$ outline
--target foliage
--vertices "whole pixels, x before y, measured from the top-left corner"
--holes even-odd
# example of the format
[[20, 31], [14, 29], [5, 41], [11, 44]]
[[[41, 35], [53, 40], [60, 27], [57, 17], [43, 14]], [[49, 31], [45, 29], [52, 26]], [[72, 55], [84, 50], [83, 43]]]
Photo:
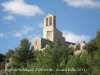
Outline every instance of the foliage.
[[38, 54], [37, 59], [37, 63], [36, 61], [33, 65], [33, 68], [37, 69], [36, 68], [39, 70], [39, 68], [43, 69], [47, 69], [45, 70], [49, 69], [49, 71], [38, 71], [37, 73], [37, 71], [31, 74], [34, 75], [59, 75], [63, 74], [63, 75], [66, 73], [64, 72], [57, 72], [56, 69], [59, 68], [64, 68], [66, 63], [67, 63], [67, 59], [68, 55], [67, 54], [68, 52], [64, 46], [63, 48], [58, 40], [54, 45], [54, 47], [50, 49], [51, 48], [47, 48], [43, 50], [43, 51]]
[[87, 44], [86, 49], [88, 52], [89, 53], [90, 53], [93, 57], [95, 52], [96, 52], [98, 48], [96, 44], [96, 39], [93, 39]]
[[[18, 68], [22, 69], [24, 68], [29, 69], [31, 70], [24, 71], [20, 71], [14, 72], [16, 71], [11, 72], [10, 75], [100, 75], [100, 32], [98, 29], [96, 38], [93, 39], [84, 46], [83, 49], [87, 50], [86, 51], [80, 55], [79, 56], [75, 55], [74, 54], [74, 48], [68, 48], [61, 46], [61, 44], [59, 40], [52, 46], [54, 47], [48, 47], [46, 48], [42, 51], [36, 51], [32, 48], [34, 47], [30, 47], [30, 43], [29, 43], [28, 39], [22, 39], [20, 44], [19, 47], [16, 48], [14, 54], [13, 53], [13, 51], [7, 51], [9, 52], [5, 55], [10, 57], [10, 53], [12, 57], [13, 56], [13, 59], [11, 68]], [[76, 50], [80, 50], [80, 45], [78, 44], [75, 49]], [[7, 57], [6, 59], [8, 59]], [[32, 70], [34, 71], [31, 71]]]
[[4, 69], [5, 65], [4, 67], [5, 64], [4, 62], [5, 58], [5, 55], [4, 54], [0, 54], [0, 69]]
[[74, 53], [74, 48], [72, 47], [68, 48], [67, 47], [68, 53], [68, 55], [72, 55], [73, 57]]
[[80, 44], [77, 44], [75, 48], [75, 51], [80, 50]]
[[6, 57], [5, 62], [9, 62], [9, 58], [11, 58], [13, 56], [14, 52], [14, 50], [10, 49], [9, 49], [7, 53], [5, 55]]
[[[30, 62], [34, 62], [34, 55], [33, 54], [35, 53], [33, 53], [31, 49], [30, 51], [31, 47], [30, 49], [30, 44], [28, 39], [25, 38], [21, 40], [19, 47], [18, 46], [15, 50], [15, 52], [12, 58], [12, 64], [11, 68], [17, 68], [15, 69], [22, 68], [26, 68], [27, 66], [27, 62], [32, 63]], [[21, 72], [13, 72], [11, 73], [16, 75], [20, 73]]]
[[5, 55], [0, 53], [0, 62], [4, 61], [5, 57]]

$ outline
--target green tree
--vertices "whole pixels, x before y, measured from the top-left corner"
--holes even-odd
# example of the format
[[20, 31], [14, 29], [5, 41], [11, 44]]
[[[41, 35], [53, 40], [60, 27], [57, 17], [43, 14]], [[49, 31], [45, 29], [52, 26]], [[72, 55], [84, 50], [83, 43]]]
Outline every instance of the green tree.
[[[52, 48], [48, 47], [43, 50], [41, 53], [41, 50], [37, 56], [36, 61], [36, 62], [32, 64], [31, 64], [30, 68], [34, 68], [37, 69], [35, 68], [40, 69], [38, 68], [45, 69], [49, 69], [49, 71], [39, 71], [31, 72], [31, 75], [65, 75], [65, 72], [60, 71], [56, 71], [57, 68], [61, 69], [66, 67], [65, 64], [66, 66], [68, 55], [67, 56], [68, 52], [65, 47], [62, 47], [60, 43], [60, 41], [57, 41]], [[53, 71], [50, 71], [51, 70]]]
[[[74, 48], [68, 48], [61, 46], [61, 44], [59, 40], [55, 43], [53, 47], [48, 47], [46, 48], [42, 51], [34, 51], [33, 47], [31, 50], [30, 45], [30, 44], [28, 40], [26, 39], [21, 40], [21, 42], [20, 46], [15, 49], [15, 52], [13, 58], [13, 62], [12, 67], [17, 68], [24, 68], [38, 70], [33, 72], [22, 71], [18, 73], [15, 72], [10, 75], [100, 75], [100, 31], [98, 31], [97, 34], [96, 38], [92, 39], [89, 43], [86, 44], [85, 49], [87, 51], [78, 56], [74, 55]], [[77, 45], [76, 48], [76, 50], [79, 50], [80, 49], [80, 45]], [[70, 71], [62, 71], [64, 69], [70, 69]], [[42, 70], [46, 70], [49, 69], [49, 71], [40, 71]], [[71, 70], [75, 69], [75, 71], [71, 71]], [[56, 70], [59, 69], [59, 71]], [[53, 71], [50, 71], [51, 70]]]
[[5, 55], [0, 53], [0, 62], [4, 61], [5, 57]]
[[5, 55], [0, 53], [0, 69], [4, 69], [5, 68], [5, 64], [4, 59], [5, 61]]
[[[20, 43], [19, 48], [18, 46], [15, 50], [15, 52], [12, 59], [12, 68], [26, 68], [27, 67], [27, 63], [30, 63], [31, 65], [31, 62], [34, 62], [34, 56], [32, 50], [30, 50], [31, 48], [30, 49], [30, 44], [28, 39], [25, 38], [21, 40]], [[12, 74], [18, 75], [18, 72], [13, 72]], [[20, 72], [19, 71], [19, 73], [20, 73]]]
[[6, 57], [5, 62], [9, 62], [9, 58], [11, 58], [14, 54], [14, 50], [10, 49], [9, 49], [7, 53], [5, 55]]
[[96, 43], [99, 50], [100, 52], [100, 30], [97, 31], [96, 39]]
[[87, 53], [90, 53], [93, 57], [95, 53], [98, 49], [96, 42], [96, 39], [92, 39], [86, 46], [86, 50], [89, 52]]
[[100, 31], [98, 29], [97, 33], [96, 38], [95, 38], [88, 43], [86, 47], [87, 52], [88, 50], [88, 55], [87, 62], [90, 68], [91, 73], [89, 74], [94, 75], [99, 75], [100, 73], [100, 66], [99, 68], [100, 64], [100, 57], [99, 59], [100, 55]]

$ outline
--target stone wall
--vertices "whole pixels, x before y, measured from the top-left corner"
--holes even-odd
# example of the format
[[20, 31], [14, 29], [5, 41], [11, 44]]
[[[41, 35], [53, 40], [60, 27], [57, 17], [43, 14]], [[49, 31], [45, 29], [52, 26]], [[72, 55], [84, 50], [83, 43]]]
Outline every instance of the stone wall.
[[9, 72], [6, 70], [10, 68], [8, 67], [11, 67], [12, 62], [12, 58], [9, 58], [9, 63], [8, 61], [5, 65], [5, 74], [8, 75], [9, 75]]
[[61, 44], [61, 45], [65, 46], [65, 39], [66, 38], [62, 37], [62, 32], [57, 29], [54, 30], [54, 36], [53, 34], [54, 38], [53, 44], [58, 40], [60, 40]]
[[73, 47], [75, 49], [78, 44], [80, 45], [80, 49], [78, 50], [74, 50], [74, 55], [78, 55], [81, 54], [87, 50], [84, 50], [83, 47], [87, 44], [85, 42], [81, 42], [79, 43], [78, 43], [74, 45], [75, 44], [70, 44], [69, 47]]
[[46, 46], [47, 44], [52, 46], [52, 41], [49, 40], [44, 38], [36, 37], [35, 37], [32, 42], [32, 46], [33, 46], [35, 50], [40, 50]]
[[40, 50], [41, 48], [41, 38], [39, 37], [35, 37], [32, 42], [32, 46], [33, 46], [35, 50]]
[[66, 42], [64, 37], [62, 36], [62, 32], [57, 29], [56, 26], [56, 16], [49, 14], [44, 18], [44, 23], [43, 34], [43, 38], [37, 37], [33, 39], [32, 44], [33, 45], [35, 50], [39, 50], [44, 48], [46, 44], [51, 45], [51, 46], [58, 40], [60, 40], [62, 46], [69, 46], [70, 44], [74, 44], [72, 43]]
[[51, 45], [52, 47], [52, 42], [50, 40], [42, 38], [41, 41], [41, 49], [45, 47], [47, 45]]
[[[56, 20], [55, 22], [56, 18], [54, 15], [48, 14], [44, 19], [44, 23], [43, 34], [43, 38], [46, 38], [52, 41], [53, 43], [54, 39], [54, 30], [56, 30]], [[51, 17], [51, 21], [50, 19]], [[48, 20], [47, 21], [47, 19], [48, 19]]]

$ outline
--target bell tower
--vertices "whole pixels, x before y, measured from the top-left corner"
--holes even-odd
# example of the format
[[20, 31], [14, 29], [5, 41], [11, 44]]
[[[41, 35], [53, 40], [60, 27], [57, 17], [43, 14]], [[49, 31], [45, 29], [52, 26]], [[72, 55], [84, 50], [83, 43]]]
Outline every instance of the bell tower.
[[54, 41], [54, 34], [56, 27], [56, 16], [49, 14], [44, 18], [44, 26], [43, 33], [43, 37], [51, 41]]

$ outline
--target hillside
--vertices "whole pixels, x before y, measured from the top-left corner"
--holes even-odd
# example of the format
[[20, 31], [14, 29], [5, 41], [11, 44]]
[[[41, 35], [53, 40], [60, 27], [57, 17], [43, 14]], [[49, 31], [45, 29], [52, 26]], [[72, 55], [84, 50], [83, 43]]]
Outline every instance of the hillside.
[[[0, 74], [3, 75], [36, 75], [100, 75], [100, 32], [98, 29], [96, 37], [87, 43], [86, 44], [83, 42], [80, 43], [75, 45], [70, 45], [69, 47], [61, 46], [61, 44], [59, 40], [57, 41], [56, 42], [52, 47], [48, 45], [48, 46], [45, 47], [43, 51], [34, 50], [34, 47], [31, 47], [31, 46], [28, 39], [25, 38], [21, 40], [19, 46], [14, 49], [16, 50], [8, 50], [8, 51], [5, 55], [1, 54], [0, 55]], [[5, 72], [2, 71], [6, 70], [5, 71]]]

